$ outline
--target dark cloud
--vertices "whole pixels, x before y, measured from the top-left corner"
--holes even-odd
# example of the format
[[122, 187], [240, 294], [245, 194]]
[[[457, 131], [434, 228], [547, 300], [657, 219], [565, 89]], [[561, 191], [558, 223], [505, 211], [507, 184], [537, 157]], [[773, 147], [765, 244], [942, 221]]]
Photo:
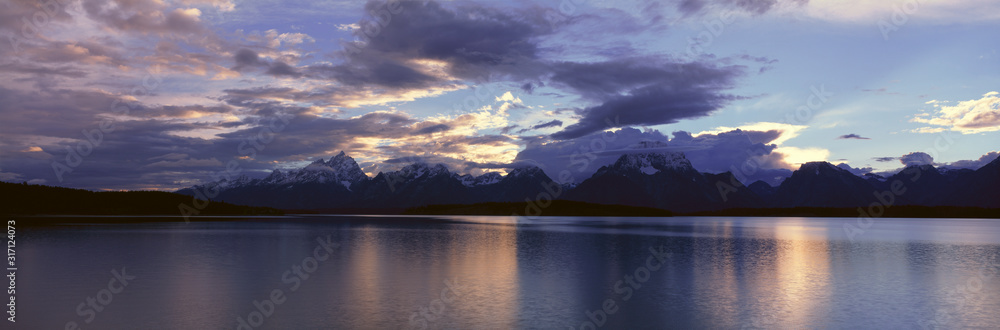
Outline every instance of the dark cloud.
[[849, 165], [850, 164], [842, 163], [841, 163], [836, 166], [843, 169], [844, 169], [856, 175], [861, 176], [868, 173], [871, 173], [875, 170], [871, 167], [854, 168]]
[[54, 76], [52, 75], [64, 76], [72, 78], [82, 78], [87, 76], [87, 72], [72, 66], [45, 66], [29, 63], [9, 63], [7, 64], [0, 65], [0, 72], [28, 74], [39, 76]]
[[[541, 16], [526, 10], [490, 8], [470, 4], [454, 9], [448, 9], [435, 2], [401, 1], [400, 15], [393, 15], [391, 23], [380, 27], [380, 33], [370, 37], [371, 31], [378, 22], [374, 20], [363, 20], [359, 23], [362, 28], [354, 32], [358, 38], [368, 40], [360, 53], [352, 56], [352, 60], [360, 57], [411, 58], [421, 58], [447, 61], [450, 65], [448, 70], [453, 75], [465, 78], [475, 79], [486, 73], [494, 74], [506, 67], [513, 67], [530, 62], [538, 57], [537, 37], [551, 32], [551, 28]], [[366, 10], [377, 10], [381, 3], [373, 1], [366, 4]]]
[[[26, 31], [31, 31], [27, 28], [24, 28], [25, 24], [24, 19], [31, 20], [33, 15], [38, 12], [45, 13], [48, 20], [59, 22], [68, 22], [73, 20], [72, 16], [66, 10], [70, 7], [62, 3], [69, 4], [73, 2], [64, 1], [57, 3], [49, 3], [45, 1], [29, 0], [5, 0], [3, 4], [3, 9], [0, 13], [0, 30], [6, 30], [14, 36], [14, 38], [24, 37], [22, 29]], [[2, 40], [6, 43], [12, 39], [5, 36]], [[26, 42], [29, 40], [18, 40], [21, 42]]]
[[416, 130], [411, 134], [416, 135], [423, 135], [435, 133], [440, 132], [447, 131], [452, 128], [446, 124], [436, 124], [434, 125], [430, 125]]
[[334, 104], [341, 105], [345, 102], [358, 98], [359, 96], [351, 91], [342, 89], [334, 86], [326, 86], [307, 90], [303, 90], [287, 87], [264, 86], [260, 87], [229, 89], [223, 90], [224, 95], [218, 98], [233, 106], [248, 106], [256, 104], [272, 104], [276, 102], [272, 99], [285, 99], [297, 102], [308, 102], [317, 105], [329, 105]]
[[[367, 18], [357, 22], [361, 27], [352, 33], [362, 41], [346, 43], [342, 65], [315, 65], [302, 68], [302, 73], [309, 77], [336, 80], [346, 85], [358, 88], [373, 86], [412, 89], [451, 84], [445, 79], [425, 74], [412, 60], [431, 60], [447, 63], [446, 70], [453, 77], [478, 81], [486, 81], [505, 76], [516, 79], [535, 77], [544, 72], [539, 56], [538, 37], [552, 33], [552, 27], [539, 13], [526, 9], [490, 8], [473, 4], [464, 4], [455, 8], [447, 8], [435, 2], [399, 1], [398, 14], [391, 15], [387, 24], [379, 18]], [[371, 1], [365, 5], [366, 12], [385, 10], [385, 2]]]
[[691, 14], [700, 12], [705, 5], [705, 0], [683, 0], [677, 3], [677, 10], [686, 15], [690, 15]]
[[974, 160], [961, 160], [950, 163], [945, 167], [954, 168], [979, 169], [979, 168], [997, 159], [1000, 153], [993, 151], [982, 156], [978, 159]]
[[899, 159], [899, 157], [875, 157], [873, 159], [879, 162], [888, 162], [895, 161]]
[[[100, 143], [91, 149], [89, 153], [81, 158], [79, 165], [72, 167], [72, 172], [62, 173], [62, 182], [53, 170], [52, 162], [67, 164], [69, 148], [77, 148], [87, 140], [79, 131], [66, 142], [62, 141], [38, 145], [43, 151], [34, 153], [48, 155], [44, 158], [19, 157], [14, 159], [1, 159], [0, 164], [4, 170], [19, 173], [28, 178], [47, 180], [49, 184], [80, 188], [139, 189], [174, 188], [195, 183], [201, 178], [208, 178], [209, 174], [223, 170], [223, 163], [238, 156], [236, 144], [232, 144], [174, 135], [170, 133], [214, 128], [210, 123], [181, 123], [156, 120], [126, 120], [114, 122], [114, 131], [93, 134], [100, 137]], [[249, 171], [264, 170], [272, 165], [252, 162], [241, 162], [241, 167]], [[93, 124], [86, 131], [93, 132], [100, 126]], [[183, 155], [183, 157], [161, 157], [168, 154]]]
[[303, 75], [298, 72], [291, 66], [283, 62], [275, 61], [270, 66], [265, 72], [265, 74], [276, 76], [284, 76], [297, 78]]
[[933, 157], [926, 153], [922, 152], [913, 152], [899, 157], [900, 162], [905, 166], [920, 165], [933, 165], [934, 161]]
[[537, 86], [534, 84], [529, 82], [524, 84], [520, 87], [522, 91], [531, 94]]
[[723, 92], [735, 86], [736, 78], [744, 75], [745, 67], [737, 65], [721, 66], [716, 64], [699, 62], [677, 63], [647, 59], [633, 59], [610, 62], [584, 63], [561, 63], [556, 65], [552, 79], [553, 83], [577, 91], [582, 97], [602, 102], [598, 105], [576, 111], [582, 117], [579, 122], [566, 127], [561, 131], [551, 135], [557, 139], [570, 139], [608, 128], [636, 125], [654, 125], [674, 123], [682, 119], [706, 116], [730, 101], [740, 98]]
[[781, 5], [786, 4], [800, 6], [807, 4], [809, 0], [682, 0], [677, 3], [677, 11], [686, 16], [700, 14], [708, 8], [713, 7], [726, 11], [741, 11], [753, 15], [761, 15]]
[[421, 73], [415, 69], [392, 60], [380, 60], [376, 58], [370, 59], [359, 59], [343, 65], [330, 65], [324, 64], [312, 65], [302, 69], [307, 75], [313, 78], [336, 80], [346, 85], [356, 87], [364, 87], [368, 85], [375, 85], [384, 87], [413, 89], [430, 87], [439, 82], [437, 78]]
[[508, 125], [510, 126], [506, 126], [500, 129], [501, 134], [507, 134], [512, 130], [519, 127], [519, 125]]
[[[418, 64], [429, 60], [446, 63], [443, 68], [451, 77], [472, 81], [509, 80], [521, 85], [523, 90], [530, 91], [539, 86], [549, 86], [572, 92], [595, 105], [576, 110], [581, 120], [552, 135], [556, 139], [574, 138], [610, 127], [668, 124], [684, 119], [702, 117], [740, 97], [724, 92], [736, 86], [736, 78], [744, 75], [748, 67], [728, 63], [735, 61], [747, 61], [755, 63], [774, 63], [771, 59], [743, 55], [734, 58], [681, 62], [664, 57], [648, 58], [629, 57], [618, 53], [613, 60], [592, 62], [554, 62], [544, 59], [538, 43], [541, 37], [552, 34], [559, 25], [549, 24], [539, 10], [506, 8], [500, 9], [471, 4], [446, 7], [435, 2], [401, 2], [399, 12], [383, 25], [385, 18], [370, 18], [361, 20], [354, 36], [364, 41], [348, 43], [339, 64], [318, 64], [295, 68], [279, 62], [267, 63], [267, 74], [339, 81], [344, 87], [334, 91], [301, 91], [292, 96], [297, 101], [338, 98], [347, 99], [343, 92], [351, 90], [366, 96], [380, 88], [399, 91], [455, 86], [458, 82], [443, 77], [430, 75]], [[241, 51], [236, 58], [238, 68], [263, 62]], [[382, 10], [383, 2], [373, 1], [365, 5], [368, 10]]]
[[189, 105], [187, 106], [166, 106], [152, 107], [140, 106], [130, 111], [130, 115], [139, 117], [152, 118], [177, 118], [195, 116], [201, 114], [221, 114], [233, 112], [235, 109], [227, 105], [210, 106], [198, 105]]
[[550, 127], [561, 127], [563, 124], [563, 122], [559, 120], [552, 120], [552, 121], [532, 126], [531, 128], [534, 129], [538, 129]]
[[720, 95], [710, 91], [689, 89], [682, 91], [661, 86], [652, 86], [633, 91], [627, 95], [617, 96], [597, 106], [584, 109], [578, 112], [582, 117], [579, 122], [568, 126], [563, 130], [550, 136], [556, 139], [567, 139], [579, 137], [590, 133], [610, 128], [634, 125], [654, 125], [675, 123], [682, 119], [702, 117], [707, 115], [735, 97], [728, 95]]
[[231, 69], [238, 71], [258, 66], [262, 64], [257, 53], [251, 50], [247, 49], [241, 49], [235, 53], [233, 58], [235, 62], [235, 66]]
[[271, 62], [261, 59], [258, 53], [252, 50], [246, 49], [241, 49], [234, 54], [233, 59], [235, 64], [231, 69], [238, 71], [248, 71], [257, 68], [265, 68], [264, 73], [268, 75], [279, 77], [286, 77], [297, 78], [303, 76], [297, 69], [284, 62], [278, 60]]
[[837, 139], [854, 139], [869, 140], [870, 138], [860, 136], [860, 135], [852, 133], [853, 134], [848, 134], [839, 136]]

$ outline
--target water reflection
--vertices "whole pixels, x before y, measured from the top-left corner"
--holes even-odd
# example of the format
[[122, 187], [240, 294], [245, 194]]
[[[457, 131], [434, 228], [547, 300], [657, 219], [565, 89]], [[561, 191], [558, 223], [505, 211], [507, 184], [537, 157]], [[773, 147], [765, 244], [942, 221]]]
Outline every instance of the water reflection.
[[[915, 328], [932, 324], [947, 328], [996, 327], [1000, 319], [1000, 222], [987, 220], [881, 220], [853, 242], [844, 235], [843, 225], [857, 219], [763, 218], [555, 218], [540, 220], [511, 217], [311, 217], [265, 221], [28, 228], [22, 233], [19, 287], [19, 321], [32, 328], [62, 328], [67, 321], [80, 322], [82, 328], [236, 328], [238, 318], [246, 319], [273, 290], [282, 290], [287, 299], [264, 318], [262, 328], [291, 329], [347, 328], [565, 328], [597, 323], [606, 328]], [[106, 285], [112, 270], [125, 266], [138, 277], [89, 324], [76, 314], [77, 305]], [[294, 288], [283, 276], [314, 254], [318, 238], [329, 238], [340, 245]], [[664, 266], [650, 270], [651, 249], [671, 252]], [[614, 302], [614, 312], [604, 313], [608, 301]]]

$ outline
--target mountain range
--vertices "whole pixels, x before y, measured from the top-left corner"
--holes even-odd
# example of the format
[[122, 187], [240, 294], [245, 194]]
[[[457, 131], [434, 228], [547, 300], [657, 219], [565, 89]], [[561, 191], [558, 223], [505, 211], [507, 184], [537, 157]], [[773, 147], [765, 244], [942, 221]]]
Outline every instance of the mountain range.
[[277, 169], [265, 178], [252, 179], [244, 175], [179, 190], [179, 194], [205, 197], [210, 190], [214, 200], [237, 204], [299, 210], [320, 209], [398, 209], [431, 205], [537, 201], [540, 205], [555, 199], [595, 203], [659, 208], [681, 213], [742, 208], [830, 207], [835, 208], [866, 207], [878, 202], [887, 206], [895, 205], [1000, 207], [1000, 158], [976, 170], [940, 169], [930, 165], [914, 165], [886, 178], [871, 173], [861, 177], [827, 162], [807, 162], [775, 188], [760, 180], [744, 186], [731, 172], [715, 174], [698, 172], [683, 153], [665, 152], [638, 152], [621, 155], [613, 164], [600, 168], [589, 178], [576, 185], [557, 184], [539, 167], [514, 167], [506, 176], [493, 172], [477, 176], [455, 174], [442, 164], [413, 163], [393, 172], [380, 172], [370, 179], [353, 159], [342, 151], [327, 161], [320, 159], [300, 169], [283, 171]]

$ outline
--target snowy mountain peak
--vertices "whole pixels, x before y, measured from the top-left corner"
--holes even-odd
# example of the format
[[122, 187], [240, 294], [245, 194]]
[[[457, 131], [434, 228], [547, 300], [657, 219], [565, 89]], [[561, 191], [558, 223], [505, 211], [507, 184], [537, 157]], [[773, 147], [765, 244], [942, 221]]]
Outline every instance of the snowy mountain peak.
[[231, 187], [244, 186], [250, 183], [253, 179], [252, 179], [246, 175], [241, 175], [229, 182], [229, 186]]
[[431, 169], [431, 173], [436, 175], [439, 174], [445, 174], [449, 173], [449, 172], [446, 166], [442, 164], [435, 164]]
[[503, 177], [500, 173], [496, 172], [487, 172], [482, 175], [478, 176], [473, 176], [469, 174], [462, 175], [460, 176], [456, 174], [454, 176], [457, 180], [465, 186], [470, 187], [493, 184], [499, 182]]
[[352, 165], [356, 165], [355, 160], [351, 157], [345, 154], [344, 151], [340, 151], [337, 155], [331, 158], [327, 164], [333, 167], [337, 167], [337, 165], [343, 164]]
[[414, 179], [426, 176], [451, 175], [446, 166], [442, 164], [430, 165], [424, 162], [418, 162], [406, 166], [394, 173], [405, 178]]
[[539, 175], [544, 173], [539, 167], [535, 166], [527, 166], [515, 168], [508, 173], [508, 177], [522, 177]]
[[[368, 180], [368, 178], [353, 159], [348, 156], [342, 151], [338, 155], [326, 161], [321, 157], [301, 169], [284, 172], [280, 170], [276, 169], [272, 173], [262, 180], [253, 184], [260, 185], [277, 185], [301, 183], [317, 183], [338, 184], [350, 189], [351, 184]], [[248, 181], [243, 184], [251, 183]]]
[[280, 183], [286, 180], [286, 175], [278, 169], [274, 169], [271, 174], [264, 178], [262, 182], [270, 184], [275, 184]]
[[638, 170], [647, 175], [656, 173], [663, 170], [693, 170], [693, 166], [683, 153], [677, 152], [667, 152], [663, 153], [632, 153], [622, 155], [613, 166], [619, 169]]

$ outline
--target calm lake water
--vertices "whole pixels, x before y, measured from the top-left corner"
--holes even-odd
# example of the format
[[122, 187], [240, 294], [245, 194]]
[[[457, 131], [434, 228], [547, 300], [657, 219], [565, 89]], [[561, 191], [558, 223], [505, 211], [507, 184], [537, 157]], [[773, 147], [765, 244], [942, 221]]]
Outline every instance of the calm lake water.
[[878, 219], [849, 239], [844, 224], [857, 226], [856, 218], [620, 218], [568, 217], [537, 219], [465, 216], [447, 217], [310, 216], [215, 222], [173, 222], [120, 225], [71, 225], [18, 229], [17, 326], [26, 329], [62, 329], [71, 321], [83, 329], [238, 329], [244, 321], [243, 329], [550, 328], [875, 328], [879, 329], [958, 328], [1000, 328], [1000, 221], [965, 219]]

